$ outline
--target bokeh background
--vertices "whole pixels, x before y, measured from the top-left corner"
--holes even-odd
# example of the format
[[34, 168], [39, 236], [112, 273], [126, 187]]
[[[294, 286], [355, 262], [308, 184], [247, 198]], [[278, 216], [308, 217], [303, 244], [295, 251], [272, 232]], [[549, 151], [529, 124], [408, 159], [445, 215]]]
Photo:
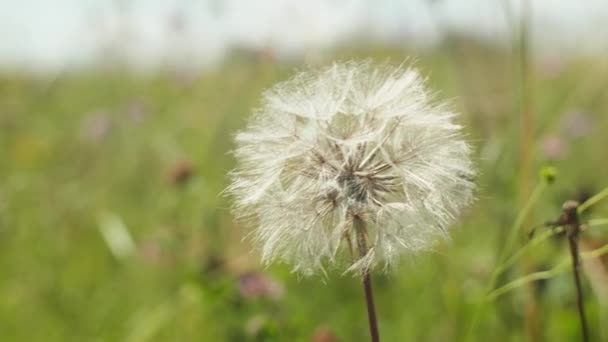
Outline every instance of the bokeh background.
[[[535, 189], [538, 195], [518, 230], [515, 249], [525, 245], [531, 228], [558, 217], [564, 200], [585, 200], [608, 185], [608, 4], [603, 0], [564, 1], [544, 0], [432, 0], [193, 1], [26, 0], [2, 3], [0, 33], [0, 341], [365, 341], [369, 339], [362, 288], [357, 278], [334, 273], [325, 278], [301, 278], [284, 265], [263, 266], [246, 237], [251, 228], [232, 220], [230, 199], [221, 194], [234, 161], [230, 154], [233, 133], [243, 127], [251, 108], [258, 105], [261, 91], [302, 68], [324, 66], [336, 60], [367, 59], [398, 64], [406, 60], [416, 64], [441, 99], [448, 99], [460, 113], [480, 171], [477, 203], [465, 212], [452, 231], [453, 239], [429, 253], [406, 260], [393, 274], [373, 274], [381, 336], [386, 341], [482, 341], [576, 341], [580, 336], [573, 279], [568, 270], [516, 289], [479, 308], [509, 233]], [[608, 260], [605, 256], [584, 262], [583, 285], [592, 339], [608, 341]], [[564, 237], [557, 235], [525, 251], [521, 260], [498, 278], [497, 287], [531, 272], [548, 270], [569, 256]], [[580, 243], [584, 251], [608, 244], [608, 230], [597, 225], [584, 232]], [[599, 203], [583, 216], [584, 222], [608, 217], [608, 205]], [[555, 182], [545, 187], [539, 174], [549, 166], [558, 171]]]

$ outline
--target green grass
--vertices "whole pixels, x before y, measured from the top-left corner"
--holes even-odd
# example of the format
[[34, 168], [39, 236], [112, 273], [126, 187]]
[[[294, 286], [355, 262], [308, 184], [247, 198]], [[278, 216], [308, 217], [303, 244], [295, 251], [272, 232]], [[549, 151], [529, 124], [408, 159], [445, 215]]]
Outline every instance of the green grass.
[[[116, 68], [62, 74], [52, 79], [7, 74], [0, 81], [0, 341], [309, 341], [317, 328], [326, 327], [342, 341], [368, 341], [363, 290], [358, 280], [335, 271], [326, 279], [298, 277], [282, 264], [264, 268], [245, 237], [250, 229], [232, 221], [229, 199], [221, 195], [234, 162], [229, 153], [234, 132], [241, 128], [264, 88], [286, 77], [303, 62], [281, 63], [236, 56], [214, 71], [191, 76], [164, 72], [140, 77]], [[413, 56], [441, 99], [451, 99], [454, 107], [465, 114], [461, 119], [476, 150], [476, 161], [480, 170], [478, 202], [462, 216], [452, 232], [453, 239], [430, 253], [407, 260], [391, 275], [373, 274], [381, 337], [386, 341], [448, 341], [464, 339], [510, 227], [518, 215], [518, 92], [516, 63], [509, 53], [464, 43], [455, 55], [434, 51]], [[592, 194], [608, 185], [607, 131], [608, 127], [608, 65], [603, 60], [583, 59], [568, 61], [557, 75], [548, 76], [540, 64], [533, 68], [535, 103], [536, 146], [531, 146], [536, 172], [549, 163], [558, 169], [557, 181], [542, 194], [525, 227], [558, 217], [562, 202], [586, 192]], [[571, 341], [579, 337], [573, 282], [568, 272], [535, 286], [542, 340]], [[524, 319], [525, 291], [517, 290], [488, 305], [471, 336], [476, 340], [518, 341], [527, 336]], [[243, 299], [238, 290], [238, 276], [247, 271], [261, 271], [282, 285], [284, 292], [280, 299]], [[531, 249], [524, 258], [538, 270], [550, 268], [567, 256], [564, 240], [553, 239]], [[596, 295], [584, 279], [591, 336], [608, 338], [599, 328], [608, 324]], [[402, 51], [379, 49], [349, 49], [324, 59], [362, 57], [399, 62], [409, 55]], [[101, 232], [126, 227], [134, 239], [134, 251], [113, 255]], [[583, 111], [592, 122], [588, 135], [569, 139], [564, 124], [568, 111]], [[542, 153], [542, 138], [557, 135], [569, 146], [561, 160], [549, 161]], [[176, 182], [174, 174], [184, 161], [192, 165], [192, 176]], [[608, 217], [608, 206], [600, 202], [586, 217]], [[515, 267], [497, 280], [501, 285], [523, 274]], [[584, 233], [606, 243], [606, 229]], [[516, 245], [520, 246], [526, 238], [522, 231]], [[253, 319], [261, 323], [254, 329]]]

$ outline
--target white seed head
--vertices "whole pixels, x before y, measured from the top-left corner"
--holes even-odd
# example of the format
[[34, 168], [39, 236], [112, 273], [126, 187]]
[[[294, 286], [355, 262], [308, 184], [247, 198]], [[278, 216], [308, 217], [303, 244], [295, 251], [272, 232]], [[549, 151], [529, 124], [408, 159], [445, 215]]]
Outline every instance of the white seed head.
[[300, 73], [291, 79], [276, 85], [264, 93], [262, 105], [254, 114], [245, 130], [237, 134], [235, 155], [237, 163], [228, 192], [235, 196], [235, 213], [241, 218], [249, 220], [257, 227], [253, 234], [261, 248], [264, 262], [281, 260], [294, 266], [294, 270], [306, 274], [323, 272], [326, 266], [344, 267], [347, 271], [365, 272], [377, 265], [392, 266], [402, 254], [429, 249], [438, 239], [447, 237], [446, 229], [460, 209], [472, 201], [474, 171], [470, 159], [470, 148], [462, 138], [461, 127], [453, 122], [455, 114], [443, 106], [434, 104], [418, 72], [412, 68], [351, 62], [344, 64], [336, 64], [323, 70]]

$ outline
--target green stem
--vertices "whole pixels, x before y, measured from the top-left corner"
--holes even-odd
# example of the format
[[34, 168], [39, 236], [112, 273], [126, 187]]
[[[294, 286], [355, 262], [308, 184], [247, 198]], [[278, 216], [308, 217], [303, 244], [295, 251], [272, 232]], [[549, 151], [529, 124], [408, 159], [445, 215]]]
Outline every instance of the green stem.
[[578, 213], [579, 215], [586, 211], [590, 207], [596, 204], [605, 198], [608, 197], [608, 187], [606, 187], [606, 188], [590, 198], [586, 201], [580, 205], [578, 207]]
[[[541, 271], [532, 273], [517, 279], [502, 286], [489, 293], [486, 299], [488, 301], [493, 301], [502, 295], [531, 282], [539, 280], [549, 279], [570, 269], [572, 265], [572, 260], [569, 258], [564, 260], [551, 269], [546, 271]], [[605, 245], [592, 251], [580, 253], [581, 259], [586, 260], [596, 258], [606, 254], [608, 254], [608, 244]]]
[[586, 226], [591, 227], [606, 225], [608, 225], [608, 218], [601, 218], [597, 219], [590, 219], [586, 224]]
[[522, 247], [517, 251], [503, 263], [497, 267], [496, 271], [497, 275], [501, 274], [509, 268], [529, 249], [540, 244], [549, 238], [560, 233], [564, 231], [564, 227], [559, 227], [545, 232]]
[[[522, 208], [513, 224], [510, 228], [505, 246], [501, 251], [498, 258], [499, 264], [494, 270], [488, 283], [484, 291], [484, 296], [494, 288], [497, 280], [502, 270], [500, 265], [504, 264], [504, 261], [511, 247], [515, 242], [520, 231], [524, 221], [527, 217], [532, 208], [540, 198], [543, 192], [546, 188], [548, 184], [546, 181], [541, 181], [535, 188], [528, 200]], [[471, 340], [473, 331], [476, 327], [483, 308], [486, 304], [486, 300], [481, 300], [475, 310], [471, 324], [468, 331], [466, 340]]]

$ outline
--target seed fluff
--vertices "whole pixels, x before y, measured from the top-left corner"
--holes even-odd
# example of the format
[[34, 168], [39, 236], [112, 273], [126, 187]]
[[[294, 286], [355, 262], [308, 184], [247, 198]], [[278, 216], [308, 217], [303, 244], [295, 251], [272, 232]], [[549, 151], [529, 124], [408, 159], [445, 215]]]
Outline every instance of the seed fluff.
[[472, 201], [474, 171], [470, 158], [470, 148], [463, 139], [461, 126], [453, 122], [456, 113], [435, 102], [425, 87], [424, 81], [414, 68], [402, 66], [374, 65], [370, 62], [350, 62], [331, 66], [324, 69], [302, 72], [291, 79], [276, 85], [265, 92], [260, 108], [255, 111], [246, 128], [235, 136], [237, 168], [231, 173], [232, 182], [227, 191], [235, 198], [235, 212], [237, 217], [251, 222], [255, 228], [253, 235], [261, 250], [264, 263], [279, 260], [293, 265], [295, 271], [308, 275], [320, 272], [331, 266], [358, 273], [365, 272], [379, 265], [389, 268], [395, 264], [401, 255], [430, 249], [439, 239], [448, 237], [447, 229], [460, 209]]

